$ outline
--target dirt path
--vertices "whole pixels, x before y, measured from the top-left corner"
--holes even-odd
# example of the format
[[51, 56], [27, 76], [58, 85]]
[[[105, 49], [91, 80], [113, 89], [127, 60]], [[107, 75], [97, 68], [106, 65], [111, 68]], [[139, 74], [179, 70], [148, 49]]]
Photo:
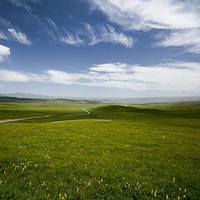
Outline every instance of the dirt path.
[[[24, 120], [29, 119], [40, 118], [45, 117], [49, 117], [52, 115], [47, 115], [45, 116], [37, 116], [31, 117], [21, 118], [7, 119], [2, 119], [1, 118], [0, 123], [10, 122]], [[87, 114], [81, 114], [67, 115], [65, 116], [75, 116], [86, 115], [88, 114], [91, 115], [91, 113], [85, 109], [83, 108], [82, 108]], [[54, 123], [53, 121], [52, 123]]]
[[48, 115], [44, 116], [36, 116], [32, 117], [20, 118], [8, 119], [4, 119], [0, 120], [0, 123], [10, 122], [15, 121], [25, 120], [28, 119], [41, 118], [45, 117], [49, 117], [52, 115]]

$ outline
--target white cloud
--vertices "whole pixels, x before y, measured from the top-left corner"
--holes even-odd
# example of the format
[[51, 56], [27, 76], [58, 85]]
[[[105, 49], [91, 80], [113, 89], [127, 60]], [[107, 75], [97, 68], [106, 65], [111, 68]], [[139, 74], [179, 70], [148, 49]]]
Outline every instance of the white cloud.
[[91, 71], [100, 72], [113, 73], [111, 72], [116, 73], [120, 73], [118, 72], [123, 73], [125, 70], [126, 72], [127, 64], [117, 63], [108, 63], [106, 64], [94, 65], [92, 66], [95, 66], [90, 68]]
[[62, 36], [60, 37], [60, 41], [65, 44], [70, 45], [75, 45], [80, 46], [78, 45], [84, 44], [84, 41], [80, 39], [78, 35], [77, 34], [73, 35], [74, 34], [67, 33], [64, 37]]
[[125, 0], [127, 1], [121, 0], [90, 0], [93, 8], [100, 10], [106, 15], [107, 15], [110, 21], [120, 25], [126, 30], [148, 30], [152, 28], [161, 29], [175, 29], [196, 28], [200, 27], [199, 1], [195, 0], [182, 1], [174, 0], [147, 0], [149, 1], [143, 0]]
[[17, 31], [13, 29], [8, 29], [8, 31], [11, 35], [12, 38], [20, 43], [24, 44], [25, 45], [30, 45], [28, 46], [32, 45], [32, 43], [27, 37], [24, 33], [19, 32], [15, 32]]
[[95, 27], [92, 26], [88, 23], [80, 23], [80, 26], [72, 32], [67, 31], [64, 27], [56, 25], [54, 21], [49, 18], [45, 19], [47, 20], [49, 27], [46, 31], [47, 34], [52, 37], [53, 41], [53, 42], [57, 43], [59, 41], [64, 44], [68, 45], [83, 46], [91, 46], [95, 45], [99, 43], [106, 43], [119, 44], [124, 45], [124, 46], [129, 48], [133, 47], [133, 46], [136, 41], [137, 40], [133, 40], [133, 38], [125, 35], [124, 33], [116, 31], [115, 28], [107, 24], [99, 24]]
[[29, 73], [20, 72], [4, 70], [0, 70], [0, 80], [4, 81], [15, 82], [26, 82], [28, 81], [45, 82], [70, 85], [71, 84], [77, 84], [87, 86], [94, 86], [111, 87], [125, 89], [131, 89], [137, 91], [149, 91], [153, 90], [166, 91], [191, 91], [195, 92], [199, 90], [200, 86], [200, 63], [196, 62], [180, 62], [170, 61], [172, 62], [167, 62], [156, 65], [149, 66], [129, 65], [125, 63], [110, 63], [95, 65], [90, 68], [88, 72], [76, 73], [68, 73], [63, 71], [53, 70], [47, 70], [44, 74], [40, 75]]
[[155, 45], [163, 47], [176, 46], [181, 46], [185, 47], [186, 51], [195, 53], [200, 54], [200, 29], [190, 29], [188, 30], [180, 30], [174, 31], [169, 34], [163, 34], [158, 37], [158, 38], [162, 40]]
[[185, 48], [187, 52], [200, 53], [200, 35], [199, 37], [200, 29], [200, 4], [199, 0], [182, 0], [184, 1], [176, 0], [111, 0], [90, 0], [91, 6], [93, 10], [100, 10], [107, 16], [110, 21], [119, 25], [125, 30], [138, 31], [148, 31], [152, 29], [168, 30], [169, 34], [164, 36], [164, 38], [157, 37], [158, 39], [162, 39], [162, 41], [159, 41], [155, 46], [165, 47], [170, 46], [180, 46]]
[[107, 43], [120, 44], [125, 46], [131, 48], [136, 40], [134, 40], [130, 37], [126, 36], [122, 33], [116, 32], [115, 28], [114, 28], [107, 24], [105, 25], [99, 25], [96, 27], [91, 27], [91, 25], [87, 23], [85, 24], [86, 34], [88, 35], [89, 41], [90, 39], [89, 45], [94, 45], [101, 42]]
[[31, 81], [42, 82], [46, 82], [46, 75], [38, 75], [31, 73], [27, 73], [14, 71], [4, 70], [0, 70], [0, 80], [7, 82], [26, 82]]
[[87, 45], [91, 46], [95, 45], [99, 43], [105, 43], [120, 44], [125, 46], [129, 48], [131, 48], [136, 40], [134, 40], [130, 37], [126, 36], [122, 33], [118, 32], [112, 27], [106, 24], [106, 25], [99, 25], [95, 27], [92, 27], [90, 24], [86, 23], [82, 23], [84, 26], [84, 28], [77, 30], [74, 34], [70, 33], [68, 33], [65, 29], [65, 34], [62, 34], [66, 36], [64, 36], [56, 31], [60, 38], [60, 41], [65, 44], [81, 46], [80, 45], [88, 46]]
[[24, 74], [19, 72], [4, 70], [0, 70], [0, 80], [8, 82], [25, 82], [30, 81], [29, 77], [28, 77]]
[[0, 63], [6, 58], [10, 55], [10, 48], [2, 45], [0, 45]]
[[156, 65], [149, 66], [129, 65], [125, 63], [110, 63], [95, 65], [90, 68], [88, 72], [80, 73], [68, 73], [63, 71], [53, 70], [47, 70], [44, 74], [40, 75], [29, 73], [20, 72], [4, 70], [0, 70], [0, 80], [4, 81], [13, 82], [26, 82], [30, 81], [41, 82], [46, 82], [58, 84], [63, 84], [67, 85], [76, 84], [87, 86], [92, 86], [111, 87], [125, 89], [129, 89], [137, 91], [149, 91], [153, 90], [166, 91], [184, 91], [195, 92], [199, 90], [200, 86], [200, 63], [196, 62], [180, 62], [170, 61], [172, 62], [167, 62]]

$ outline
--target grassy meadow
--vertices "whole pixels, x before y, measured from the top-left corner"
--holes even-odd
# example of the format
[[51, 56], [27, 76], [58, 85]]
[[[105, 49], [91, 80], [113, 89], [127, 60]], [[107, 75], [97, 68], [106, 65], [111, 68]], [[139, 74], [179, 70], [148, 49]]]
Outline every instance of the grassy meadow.
[[[41, 101], [31, 102], [0, 102], [0, 119], [12, 119], [26, 117], [40, 116], [39, 118], [29, 119], [12, 122], [0, 123], [0, 199], [56, 199], [131, 199], [135, 200], [148, 199], [172, 200], [185, 199], [200, 199], [200, 102], [186, 102], [132, 105], [128, 106], [118, 105], [107, 105], [100, 102], [80, 101], [71, 101], [67, 102], [59, 101]], [[82, 108], [86, 109], [91, 112], [89, 116]]]

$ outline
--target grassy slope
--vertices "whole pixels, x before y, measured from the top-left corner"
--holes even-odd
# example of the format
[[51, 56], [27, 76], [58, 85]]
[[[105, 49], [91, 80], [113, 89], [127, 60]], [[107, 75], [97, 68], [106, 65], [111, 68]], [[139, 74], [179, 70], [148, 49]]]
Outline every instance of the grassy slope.
[[[159, 105], [159, 111], [153, 107], [133, 108], [117, 106], [100, 107], [95, 109], [91, 109], [92, 105], [85, 105], [94, 115], [90, 116], [62, 117], [65, 119], [80, 119], [84, 118], [101, 119], [114, 119], [111, 121], [69, 121], [61, 123], [41, 123], [42, 121], [31, 120], [18, 123], [8, 123], [0, 124], [0, 133], [1, 137], [0, 146], [0, 199], [62, 199], [76, 199], [80, 198], [89, 199], [167, 199], [168, 196], [171, 199], [199, 199], [200, 194], [199, 190], [200, 180], [199, 176], [200, 162], [199, 150], [200, 114], [198, 105], [185, 107], [178, 107], [184, 105], [163, 105]], [[62, 106], [54, 107], [54, 112], [61, 111]], [[75, 109], [74, 113], [81, 111], [81, 106]], [[44, 110], [51, 110], [51, 105], [48, 105]], [[71, 113], [76, 104], [72, 105]], [[51, 118], [50, 120], [58, 120], [55, 115], [55, 119]], [[137, 124], [135, 122], [135, 111], [136, 115]]]

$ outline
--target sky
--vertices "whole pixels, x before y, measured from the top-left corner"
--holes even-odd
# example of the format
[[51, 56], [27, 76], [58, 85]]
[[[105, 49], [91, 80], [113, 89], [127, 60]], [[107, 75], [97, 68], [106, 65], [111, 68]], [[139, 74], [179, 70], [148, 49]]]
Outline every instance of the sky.
[[61, 97], [108, 98], [128, 98], [182, 96], [200, 96], [200, 0], [194, 0], [69, 0], [0, 0], [0, 94], [9, 93], [30, 93]]

